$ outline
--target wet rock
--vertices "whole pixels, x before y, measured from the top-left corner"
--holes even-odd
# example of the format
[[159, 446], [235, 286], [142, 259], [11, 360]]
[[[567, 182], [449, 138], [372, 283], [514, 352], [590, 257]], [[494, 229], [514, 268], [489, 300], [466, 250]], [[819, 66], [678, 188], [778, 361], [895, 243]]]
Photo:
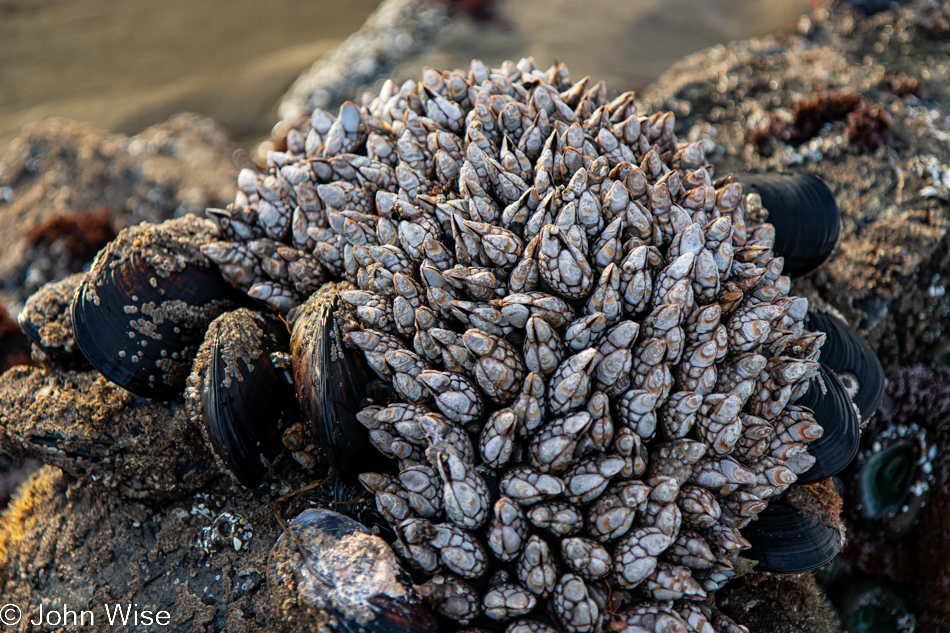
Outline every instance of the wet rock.
[[225, 204], [234, 196], [237, 167], [233, 161], [236, 149], [216, 122], [194, 115], [181, 114], [131, 137], [97, 130], [85, 124], [56, 119], [26, 126], [0, 161], [0, 300], [15, 317], [23, 301], [42, 284], [64, 278], [88, 265], [96, 251], [122, 228], [144, 221], [156, 222], [188, 212], [202, 212], [207, 207]]
[[270, 630], [280, 631], [265, 613], [267, 556], [280, 531], [271, 507], [277, 493], [270, 490], [251, 492], [235, 486], [212, 495], [204, 494], [167, 504], [144, 503], [105, 493], [100, 486], [76, 480], [54, 467], [44, 466], [19, 491], [0, 519], [0, 590], [6, 601], [18, 604], [24, 614], [35, 618], [42, 604], [44, 610], [61, 609], [63, 604], [76, 611], [91, 610], [95, 621], [84, 631], [133, 631], [133, 625], [110, 627], [104, 605], [136, 605], [138, 610], [166, 611], [169, 616], [167, 631], [225, 630], [235, 632]]
[[59, 467], [73, 475], [94, 481], [97, 487], [115, 491], [130, 498], [157, 498], [181, 496], [206, 485], [220, 473], [198, 427], [192, 424], [182, 402], [162, 402], [138, 398], [111, 383], [94, 371], [74, 372], [17, 367], [0, 376], [0, 443], [11, 457], [34, 459]]
[[756, 633], [797, 633], [803, 631], [814, 633], [830, 633], [837, 630], [833, 613], [825, 603], [825, 599], [810, 573], [788, 576], [752, 573], [735, 580], [717, 593], [717, 607], [724, 613]]

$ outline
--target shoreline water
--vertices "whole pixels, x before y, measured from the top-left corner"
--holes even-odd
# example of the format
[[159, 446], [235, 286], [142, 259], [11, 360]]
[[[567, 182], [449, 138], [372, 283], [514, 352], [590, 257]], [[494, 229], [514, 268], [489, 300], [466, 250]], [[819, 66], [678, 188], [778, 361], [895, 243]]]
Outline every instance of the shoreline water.
[[[215, 118], [240, 143], [250, 146], [277, 122], [277, 102], [296, 76], [358, 29], [378, 3], [374, 0], [307, 4], [294, 0], [281, 0], [264, 4], [246, 1], [192, 3], [176, 0], [156, 5], [126, 1], [107, 3], [90, 0], [34, 2], [7, 0], [0, 7], [0, 156], [27, 123], [55, 116], [88, 122], [97, 127], [130, 135], [184, 110]], [[787, 29], [808, 6], [805, 0], [750, 0], [732, 1], [680, 0], [662, 5], [656, 0], [620, 3], [609, 0], [591, 0], [580, 5], [562, 0], [549, 7], [540, 0], [497, 3], [497, 22], [485, 24], [463, 19], [441, 33], [430, 52], [404, 66], [405, 76], [417, 76], [423, 65], [454, 67], [478, 56], [490, 63], [534, 54], [540, 63], [564, 61], [582, 75], [589, 74], [619, 88], [641, 89], [682, 56], [713, 44]], [[596, 38], [582, 35], [600, 31]]]

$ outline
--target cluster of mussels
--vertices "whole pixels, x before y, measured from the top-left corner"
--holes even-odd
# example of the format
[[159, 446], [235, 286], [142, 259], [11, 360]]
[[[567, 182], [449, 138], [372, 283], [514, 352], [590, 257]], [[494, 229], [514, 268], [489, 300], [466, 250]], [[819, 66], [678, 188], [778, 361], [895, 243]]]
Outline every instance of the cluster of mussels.
[[[141, 396], [172, 398], [185, 389], [188, 409], [220, 463], [247, 487], [259, 484], [284, 446], [308, 469], [329, 463], [343, 481], [364, 485], [393, 534], [392, 550], [360, 525], [333, 513], [311, 511], [293, 522], [269, 577], [272, 591], [287, 591], [335, 630], [433, 630], [425, 603], [438, 615], [441, 627], [474, 626], [511, 633], [622, 631], [743, 631], [706, 600], [733, 577], [740, 551], [768, 570], [788, 573], [821, 566], [838, 552], [842, 535], [778, 498], [791, 484], [821, 481], [842, 469], [858, 449], [860, 412], [869, 417], [880, 400], [860, 341], [846, 327], [830, 328], [842, 353], [818, 362], [828, 315], [809, 314], [807, 300], [792, 296], [783, 265], [805, 273], [830, 254], [838, 235], [837, 207], [828, 189], [815, 178], [752, 176], [716, 178], [701, 143], [678, 144], [672, 112], [640, 116], [631, 92], [609, 101], [604, 84], [572, 83], [563, 64], [541, 72], [529, 58], [494, 69], [476, 60], [468, 71], [425, 71], [422, 82], [387, 83], [361, 107], [345, 103], [336, 117], [320, 109], [288, 134], [286, 152], [270, 152], [266, 171], [242, 170], [236, 201], [225, 210], [127, 230], [99, 254], [90, 272], [31, 300], [20, 320], [49, 354], [82, 356], [112, 381]], [[251, 303], [231, 285], [285, 316], [292, 336], [279, 318], [239, 306]]]

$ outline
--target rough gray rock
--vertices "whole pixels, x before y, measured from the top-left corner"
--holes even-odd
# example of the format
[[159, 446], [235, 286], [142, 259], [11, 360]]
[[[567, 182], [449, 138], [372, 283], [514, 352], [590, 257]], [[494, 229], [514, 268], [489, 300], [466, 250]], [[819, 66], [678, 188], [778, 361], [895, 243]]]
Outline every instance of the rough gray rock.
[[129, 500], [73, 478], [52, 466], [43, 466], [20, 489], [0, 519], [0, 590], [6, 603], [18, 604], [25, 618], [36, 618], [41, 605], [45, 611], [62, 609], [64, 604], [74, 611], [92, 610], [94, 623], [85, 630], [116, 631], [142, 630], [131, 625], [110, 627], [105, 606], [136, 604], [138, 610], [167, 611], [171, 619], [166, 630], [185, 632], [280, 630], [265, 616], [267, 593], [265, 587], [266, 560], [280, 530], [272, 509], [276, 491], [251, 492], [233, 487], [165, 504]]
[[156, 222], [189, 212], [201, 213], [209, 206], [221, 206], [233, 200], [237, 170], [243, 166], [242, 155], [220, 127], [209, 119], [184, 113], [131, 137], [97, 130], [85, 124], [56, 119], [26, 126], [0, 162], [0, 301], [15, 318], [24, 300], [44, 283], [58, 280], [87, 266], [97, 250], [114, 237], [120, 229], [144, 221]]
[[316, 61], [311, 68], [300, 76], [281, 100], [279, 115], [288, 126], [292, 126], [318, 108], [334, 111], [346, 100], [358, 101], [364, 91], [372, 89], [374, 82], [387, 74], [408, 57], [422, 51], [434, 38], [436, 34], [447, 22], [448, 4], [426, 0], [385, 0], [357, 32], [352, 35], [331, 54]]

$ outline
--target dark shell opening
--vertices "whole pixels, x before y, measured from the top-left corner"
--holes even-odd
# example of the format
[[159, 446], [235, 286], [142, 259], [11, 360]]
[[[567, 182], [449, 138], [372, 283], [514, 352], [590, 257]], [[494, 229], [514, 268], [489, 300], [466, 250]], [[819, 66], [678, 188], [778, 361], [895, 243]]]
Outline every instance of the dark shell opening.
[[758, 519], [742, 529], [742, 533], [752, 546], [741, 555], [758, 561], [757, 570], [785, 574], [801, 573], [819, 568], [831, 561], [841, 550], [842, 538], [838, 530], [804, 515], [794, 507], [781, 500], [774, 500], [758, 515]]
[[[820, 362], [819, 375], [812, 379], [808, 391], [795, 403], [813, 409], [815, 421], [824, 428], [822, 437], [809, 444], [808, 451], [816, 460], [812, 467], [799, 476], [797, 484], [809, 484], [824, 480], [842, 471], [854, 459], [860, 444], [860, 421], [849, 396], [843, 384], [827, 366]], [[825, 387], [824, 394], [822, 388], [822, 380]]]
[[833, 194], [826, 184], [814, 175], [797, 173], [777, 174], [740, 174], [738, 179], [746, 193], [758, 193], [762, 199], [763, 206], [769, 213], [769, 221], [775, 228], [774, 252], [785, 259], [783, 273], [793, 278], [802, 276], [816, 269], [828, 259], [838, 240], [840, 232], [840, 220], [838, 207]]

